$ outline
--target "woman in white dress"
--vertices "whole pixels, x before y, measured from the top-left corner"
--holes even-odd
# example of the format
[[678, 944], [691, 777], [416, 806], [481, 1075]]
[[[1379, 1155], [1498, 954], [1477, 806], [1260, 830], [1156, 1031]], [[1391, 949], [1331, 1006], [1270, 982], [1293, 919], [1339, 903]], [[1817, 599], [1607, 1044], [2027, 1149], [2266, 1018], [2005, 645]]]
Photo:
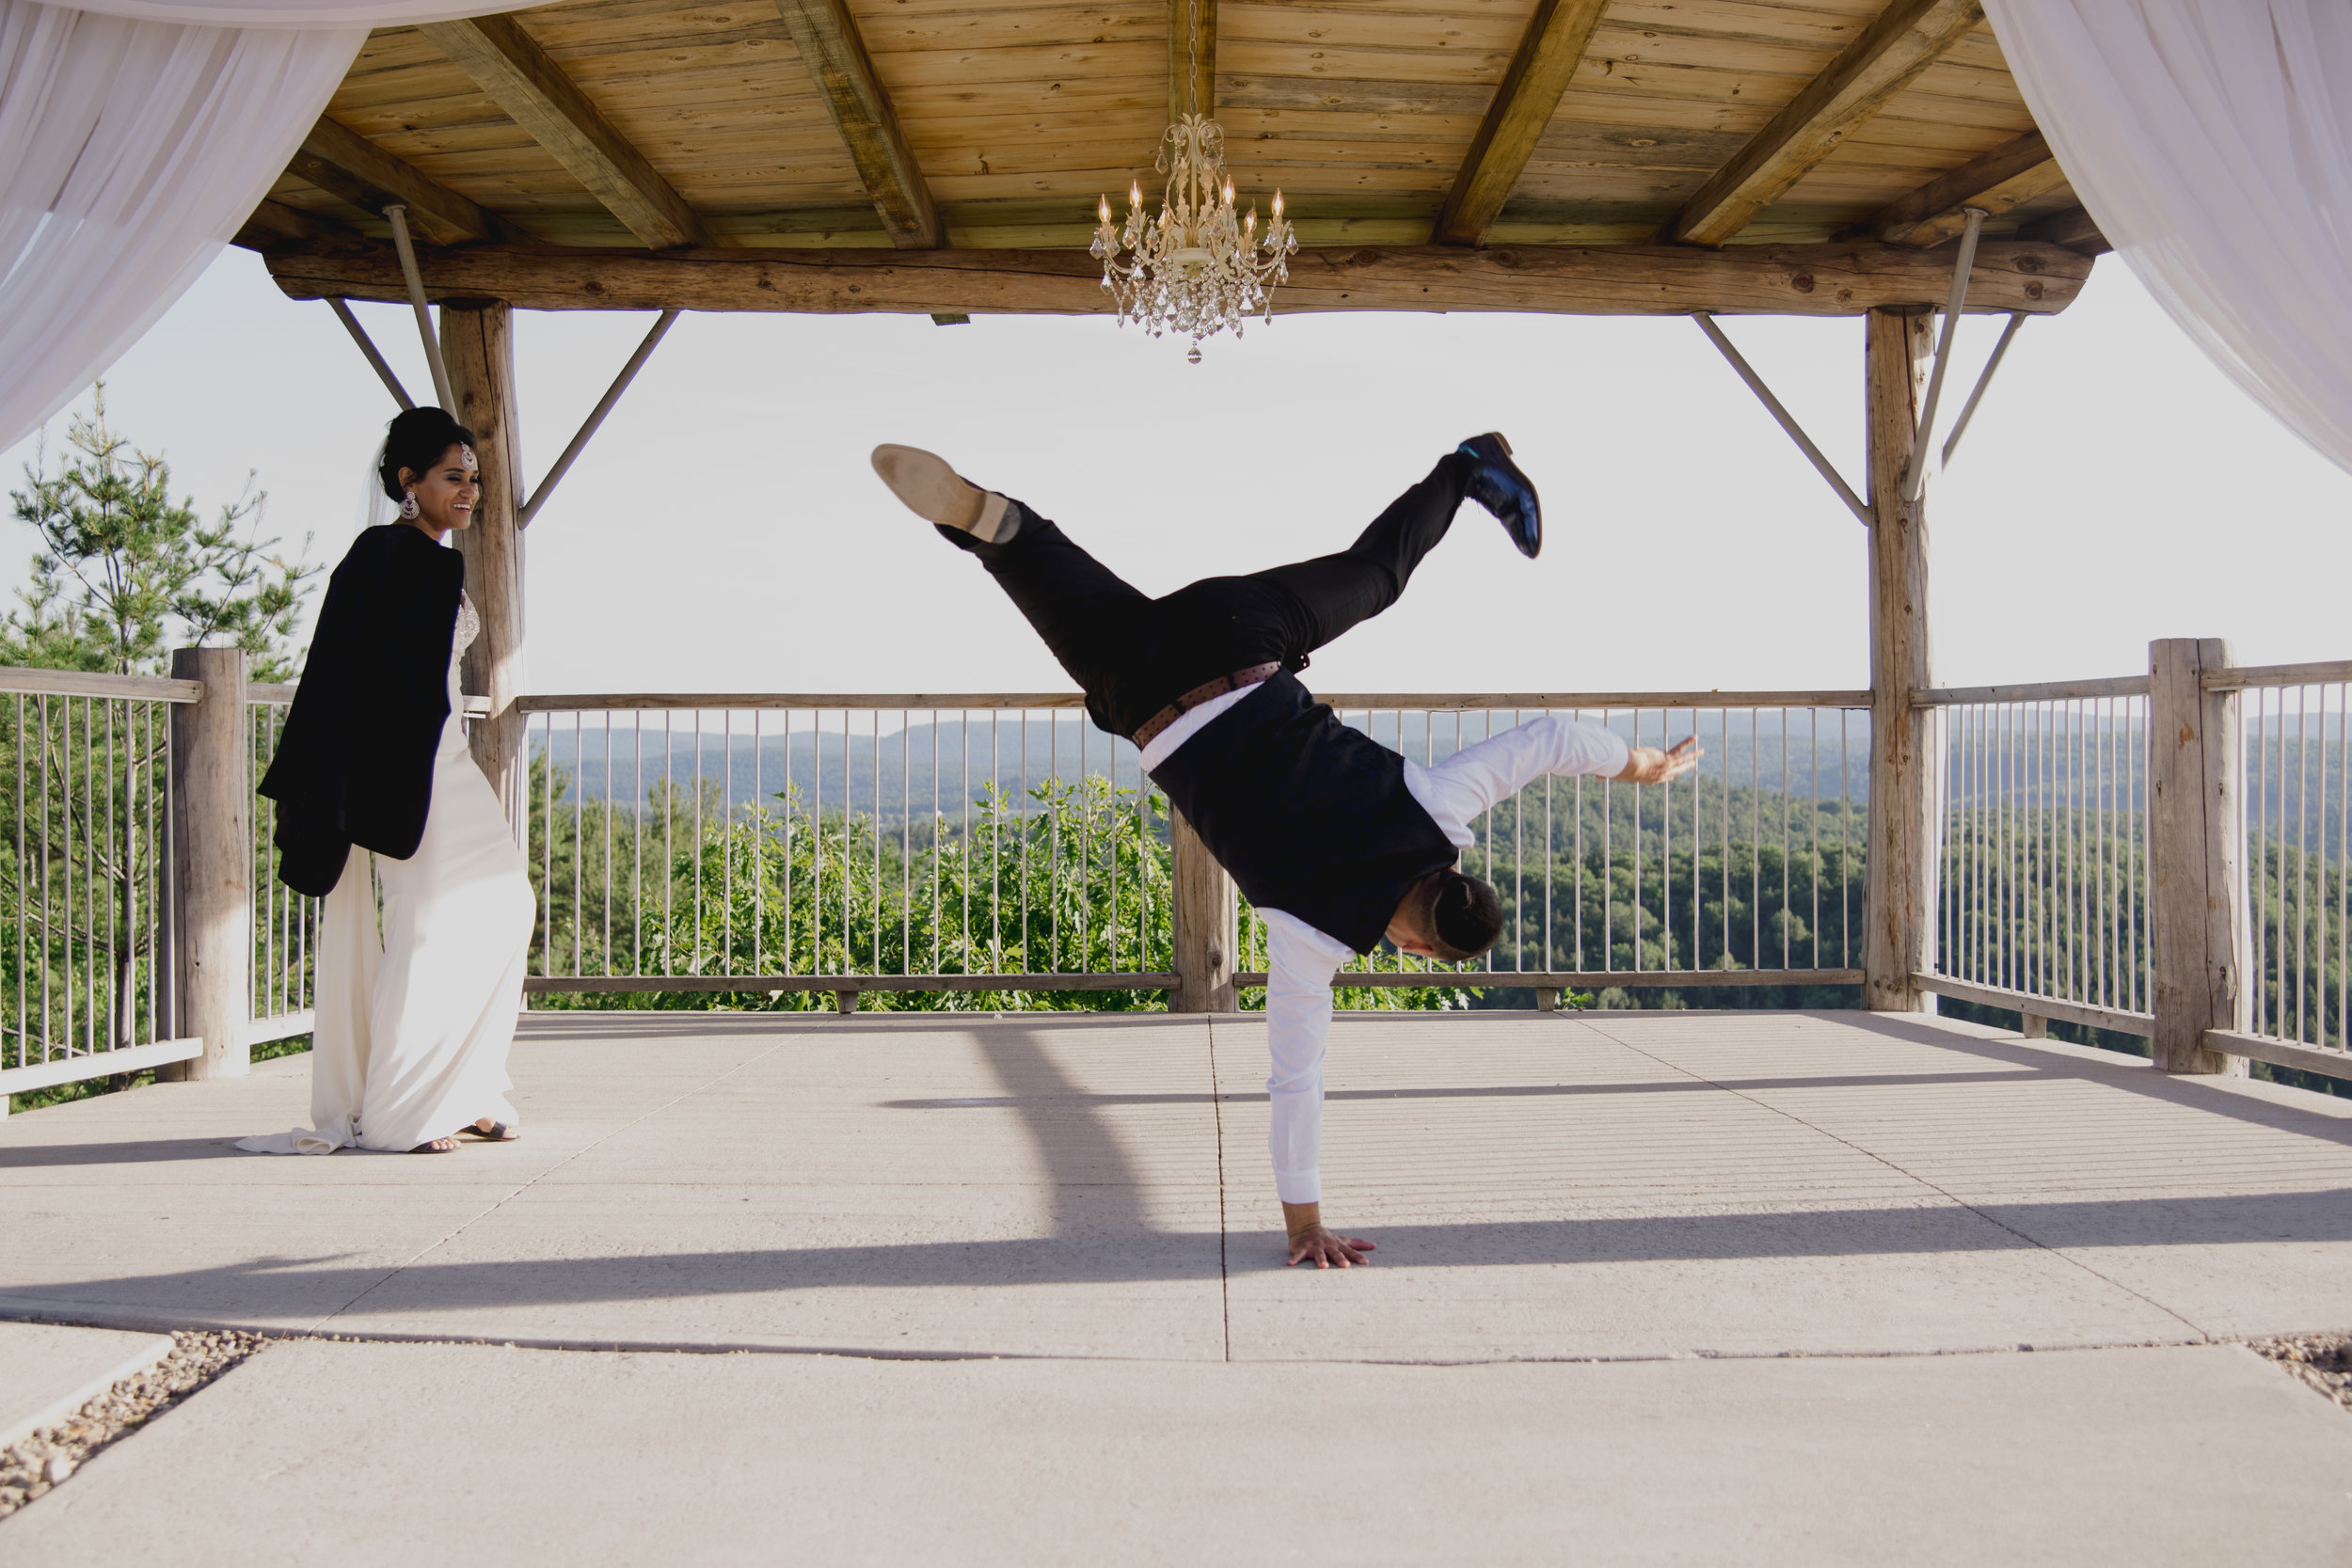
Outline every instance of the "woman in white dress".
[[294, 890], [326, 898], [317, 957], [311, 1128], [241, 1142], [255, 1152], [326, 1153], [342, 1147], [433, 1153], [455, 1150], [460, 1133], [500, 1142], [517, 1136], [506, 1062], [519, 1006], [536, 905], [522, 855], [464, 736], [458, 661], [480, 624], [463, 592], [464, 558], [443, 542], [451, 531], [469, 526], [482, 491], [471, 435], [442, 409], [409, 409], [392, 421], [378, 471], [387, 496], [400, 502], [400, 521], [365, 530], [329, 580], [301, 684], [261, 794], [278, 801], [279, 878]]

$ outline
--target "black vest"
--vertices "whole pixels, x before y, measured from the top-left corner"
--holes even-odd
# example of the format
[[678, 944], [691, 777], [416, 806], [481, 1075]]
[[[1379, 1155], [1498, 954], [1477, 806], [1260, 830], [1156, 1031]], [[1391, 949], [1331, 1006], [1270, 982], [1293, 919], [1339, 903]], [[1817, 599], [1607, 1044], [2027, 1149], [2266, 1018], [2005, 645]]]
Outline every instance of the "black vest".
[[329, 578], [298, 688], [273, 759], [257, 793], [278, 802], [274, 840], [280, 852], [279, 879], [299, 893], [321, 897], [333, 890], [354, 843], [394, 859], [407, 860], [419, 847], [430, 804], [435, 754], [448, 712], [447, 672], [465, 573], [464, 557], [410, 526], [393, 523], [363, 531]]
[[1288, 672], [1261, 684], [1181, 745], [1152, 775], [1254, 907], [1285, 911], [1364, 954], [1377, 946], [1403, 895], [1419, 879], [1454, 863], [1457, 850], [1405, 785], [1403, 757], [1342, 722]]

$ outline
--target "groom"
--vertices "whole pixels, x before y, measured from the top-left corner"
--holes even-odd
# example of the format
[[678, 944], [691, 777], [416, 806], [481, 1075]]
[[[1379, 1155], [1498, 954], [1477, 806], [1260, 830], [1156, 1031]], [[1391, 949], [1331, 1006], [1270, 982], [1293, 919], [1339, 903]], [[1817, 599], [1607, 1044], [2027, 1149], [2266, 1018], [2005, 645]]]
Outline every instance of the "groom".
[[1343, 724], [1295, 678], [1312, 652], [1395, 602], [1420, 561], [1445, 536], [1463, 499], [1474, 499], [1496, 517], [1525, 557], [1541, 549], [1540, 503], [1500, 434], [1467, 440], [1388, 507], [1345, 551], [1245, 576], [1205, 578], [1155, 601], [1118, 578], [1052, 523], [1008, 497], [972, 485], [934, 454], [906, 446], [878, 446], [873, 467], [901, 501], [981, 562], [1082, 689], [1095, 724], [1139, 746], [1145, 769], [1265, 919], [1269, 942], [1270, 1146], [1293, 1262], [1342, 1268], [1368, 1260], [1373, 1242], [1337, 1235], [1321, 1225], [1319, 1161], [1324, 1058], [1336, 971], [1386, 938], [1403, 951], [1455, 962], [1478, 958], [1499, 940], [1503, 919], [1494, 889], [1454, 866], [1475, 818], [1542, 773], [1592, 773], [1635, 783], [1660, 783], [1693, 768], [1699, 757], [1688, 740], [1670, 752], [1629, 746], [1608, 730], [1554, 718], [1536, 720], [1424, 768]]

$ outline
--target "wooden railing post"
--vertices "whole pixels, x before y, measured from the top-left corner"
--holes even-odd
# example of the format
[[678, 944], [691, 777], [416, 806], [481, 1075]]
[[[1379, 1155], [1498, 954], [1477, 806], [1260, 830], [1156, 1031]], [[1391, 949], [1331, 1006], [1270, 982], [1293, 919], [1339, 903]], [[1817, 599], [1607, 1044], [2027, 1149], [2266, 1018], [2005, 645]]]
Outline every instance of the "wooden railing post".
[[249, 1065], [245, 1025], [249, 1022], [254, 856], [249, 835], [252, 792], [247, 755], [247, 656], [237, 648], [199, 647], [173, 651], [172, 675], [204, 683], [204, 696], [195, 704], [173, 704], [170, 716], [171, 832], [170, 876], [173, 962], [173, 1034], [202, 1037], [203, 1053], [180, 1066], [194, 1080], [243, 1076]]
[[511, 706], [524, 685], [524, 645], [522, 539], [518, 522], [520, 482], [510, 307], [502, 303], [452, 304], [443, 304], [439, 334], [456, 408], [450, 411], [477, 436], [484, 488], [471, 527], [452, 536], [467, 559], [467, 591], [482, 621], [482, 631], [465, 655], [461, 680], [465, 692], [486, 697], [490, 713], [470, 727], [472, 753], [512, 817], [516, 813], [514, 767], [523, 739], [523, 717]]
[[1937, 824], [1943, 730], [1938, 710], [1916, 707], [1910, 693], [1933, 685], [1929, 621], [1929, 558], [1924, 499], [1903, 499], [1903, 477], [1917, 440], [1917, 410], [1932, 318], [1874, 308], [1866, 321], [1866, 383], [1869, 506], [1871, 511], [1869, 592], [1872, 686], [1863, 1005], [1873, 1011], [1917, 1012], [1931, 1005], [1912, 977], [1931, 967], [1937, 864]]
[[2166, 639], [2150, 643], [2148, 814], [2154, 1028], [2153, 1061], [2159, 1070], [2187, 1073], [2243, 1072], [2244, 1060], [2204, 1046], [2206, 1029], [2247, 1030], [2251, 1024], [2251, 977], [2248, 974], [2244, 767], [2239, 695], [2203, 689], [2201, 676], [2232, 663], [2228, 642], [2217, 639]]
[[1174, 964], [1180, 981], [1169, 1000], [1172, 1013], [1231, 1013], [1239, 1010], [1233, 977], [1237, 944], [1237, 897], [1232, 881], [1178, 811], [1169, 807], [1170, 842], [1172, 858]]

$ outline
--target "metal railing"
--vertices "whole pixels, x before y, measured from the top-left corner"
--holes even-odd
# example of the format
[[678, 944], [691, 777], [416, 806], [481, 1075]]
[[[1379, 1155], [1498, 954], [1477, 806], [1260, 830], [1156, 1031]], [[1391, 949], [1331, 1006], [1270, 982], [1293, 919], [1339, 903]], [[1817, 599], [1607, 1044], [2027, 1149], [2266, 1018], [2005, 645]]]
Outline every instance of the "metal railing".
[[2153, 959], [2148, 853], [2148, 677], [2140, 677], [1919, 692], [1914, 701], [1939, 709], [1944, 767], [1935, 908], [1935, 947], [1926, 983], [1949, 996], [2144, 1037], [2153, 1031]]
[[2228, 670], [2208, 674], [2206, 689], [2237, 692], [2247, 853], [2242, 876], [2249, 993], [2244, 1005], [2246, 1033], [2274, 1047], [2308, 1048], [2307, 1054], [2283, 1063], [2352, 1077], [2346, 1022], [2352, 998], [2352, 888], [2348, 888], [2352, 779], [2347, 779], [2347, 723], [2352, 721], [2352, 663], [2342, 662]]
[[[322, 900], [295, 894], [276, 878], [276, 802], [256, 794], [249, 817], [253, 882], [253, 942], [246, 1041], [248, 1047], [310, 1033], [314, 1021], [314, 966]], [[247, 686], [248, 774], [257, 785], [274, 756], [296, 687], [256, 683]]]
[[[540, 994], [682, 990], [789, 993], [932, 992], [948, 1006], [1003, 1005], [978, 993], [1124, 991], [1123, 1006], [1177, 984], [1168, 808], [1141, 776], [1136, 748], [1091, 730], [1076, 695], [598, 695], [524, 698], [526, 737], [509, 795], [528, 802], [525, 840], [543, 915], [529, 989]], [[1702, 773], [1670, 786], [1639, 788], [1590, 779], [1552, 779], [1482, 817], [1465, 865], [1497, 884], [1510, 923], [1503, 943], [1477, 966], [1457, 968], [1380, 954], [1348, 970], [1348, 988], [1856, 984], [1867, 693], [1829, 692], [1334, 697], [1346, 721], [1427, 765], [1542, 712], [1571, 713], [1652, 745], [1696, 734], [1711, 754]], [[1263, 984], [1263, 922], [1243, 911], [1239, 984]]]
[[0, 1095], [154, 1066], [197, 1054], [195, 1044], [172, 1038], [173, 924], [169, 895], [172, 772], [170, 705], [194, 701], [202, 689], [193, 682], [9, 669], [0, 671], [0, 745], [6, 748], [5, 886], [0, 886]]

